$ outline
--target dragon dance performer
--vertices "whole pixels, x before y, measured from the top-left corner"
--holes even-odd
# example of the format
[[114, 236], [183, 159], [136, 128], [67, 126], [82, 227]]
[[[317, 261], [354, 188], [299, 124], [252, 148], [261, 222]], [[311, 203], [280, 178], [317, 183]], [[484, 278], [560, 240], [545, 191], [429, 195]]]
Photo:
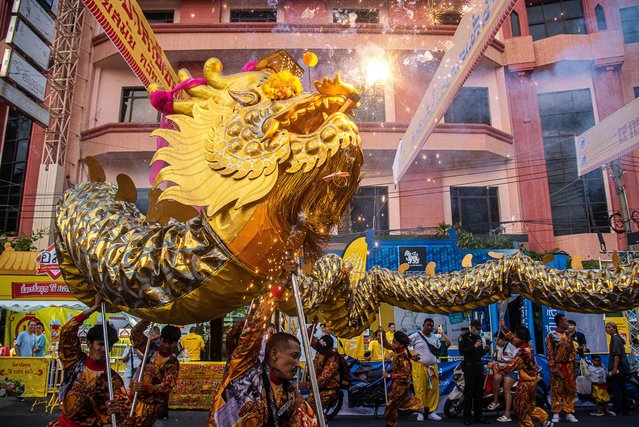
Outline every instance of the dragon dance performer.
[[576, 350], [571, 337], [566, 334], [569, 325], [566, 317], [562, 314], [557, 314], [554, 318], [557, 328], [549, 333], [546, 339], [547, 358], [549, 363], [551, 374], [550, 393], [551, 391], [551, 407], [553, 414], [552, 422], [555, 423], [559, 422], [559, 412], [566, 412], [566, 420], [570, 422], [577, 422], [574, 412], [574, 406], [576, 394], [576, 374], [578, 367], [576, 360]]
[[393, 427], [397, 425], [399, 409], [405, 409], [420, 412], [424, 409], [419, 397], [409, 395], [411, 378], [411, 357], [408, 348], [411, 342], [410, 338], [402, 331], [397, 331], [394, 334], [393, 342], [389, 344], [384, 334], [384, 347], [393, 351], [392, 374], [384, 373], [386, 377], [392, 380], [391, 390], [389, 394], [388, 403], [385, 410], [384, 416], [387, 426]]
[[228, 365], [227, 370], [213, 402], [208, 421], [210, 427], [286, 426], [297, 427], [316, 427], [318, 424], [311, 408], [291, 382], [297, 373], [301, 351], [300, 343], [295, 336], [285, 333], [276, 333], [267, 341], [264, 356], [264, 360], [260, 360], [260, 348], [268, 320], [276, 309], [285, 287], [289, 283], [291, 273], [297, 269], [297, 263], [289, 259], [284, 262], [284, 273], [278, 284], [262, 297], [259, 306], [247, 321]]
[[[103, 425], [111, 423], [111, 414], [116, 414], [116, 419], [119, 424], [123, 424], [129, 407], [129, 401], [123, 380], [116, 371], [111, 371], [114, 399], [109, 401], [109, 390], [106, 372], [107, 366], [105, 355], [103, 330], [102, 325], [96, 325], [89, 329], [87, 336], [89, 351], [88, 355], [83, 352], [78, 334], [78, 329], [86, 319], [101, 307], [101, 297], [96, 294], [94, 306], [74, 317], [61, 327], [58, 353], [65, 373], [65, 379], [62, 384], [59, 392], [61, 413], [59, 419], [50, 423], [50, 427], [70, 427]], [[112, 325], [108, 325], [108, 341], [110, 348], [118, 339], [118, 333]]]
[[[131, 425], [138, 427], [150, 427], [160, 417], [167, 406], [170, 393], [174, 386], [178, 377], [179, 367], [179, 362], [174, 353], [181, 335], [180, 329], [172, 325], [167, 325], [161, 330], [159, 344], [154, 341], [151, 342], [145, 368], [141, 375], [139, 366], [130, 387], [132, 391], [139, 393], [133, 417], [130, 421]], [[144, 333], [150, 322], [141, 320], [132, 330], [131, 339], [135, 348], [139, 351], [144, 352], [148, 338]]]
[[490, 363], [488, 366], [493, 368], [494, 372], [506, 375], [517, 370], [519, 371], [519, 381], [516, 387], [514, 401], [514, 407], [521, 427], [533, 427], [536, 419], [543, 427], [550, 427], [554, 425], [552, 422], [548, 421], [548, 415], [544, 410], [536, 406], [537, 382], [538, 382], [537, 373], [538, 369], [535, 358], [533, 347], [529, 344], [530, 338], [530, 332], [524, 327], [519, 327], [514, 332], [513, 344], [518, 347], [518, 351], [512, 361], [506, 365], [501, 365]]
[[[340, 367], [339, 356], [337, 352], [334, 348], [334, 339], [329, 335], [325, 335], [319, 338], [312, 336], [311, 341], [311, 345], [317, 352], [313, 361], [317, 377], [317, 382], [320, 393], [320, 397], [323, 409], [329, 406], [334, 397], [340, 389]], [[313, 391], [310, 383], [306, 382], [301, 382], [298, 388], [305, 388], [309, 390], [308, 400], [314, 412], [317, 413], [316, 405]], [[308, 329], [309, 336], [312, 335], [313, 324]]]

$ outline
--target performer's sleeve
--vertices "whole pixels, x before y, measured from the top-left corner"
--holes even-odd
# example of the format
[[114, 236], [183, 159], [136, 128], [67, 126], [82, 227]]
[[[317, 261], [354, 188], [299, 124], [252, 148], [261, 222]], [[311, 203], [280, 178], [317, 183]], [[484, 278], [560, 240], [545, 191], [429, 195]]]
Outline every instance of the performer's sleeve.
[[337, 358], [332, 358], [329, 364], [328, 363], [317, 377], [318, 386], [325, 387], [333, 379], [339, 377], [339, 363]]
[[[123, 379], [117, 374], [113, 374], [113, 379], [114, 399], [119, 401], [122, 408], [122, 412], [115, 417], [119, 425], [124, 425], [127, 417], [130, 412], [130, 406], [131, 404], [128, 393], [125, 387]], [[109, 421], [110, 423], [110, 416]]]
[[133, 328], [131, 332], [131, 341], [134, 347], [141, 352], [144, 353], [146, 345], [148, 338], [144, 333], [144, 332], [148, 327], [151, 322], [143, 320], [136, 324]]
[[518, 353], [512, 361], [507, 365], [502, 366], [498, 365], [493, 365], [494, 372], [504, 374], [508, 374], [517, 370], [522, 369], [525, 365], [524, 361], [522, 356]]
[[554, 363], [554, 346], [552, 340], [551, 335], [546, 336], [546, 353], [547, 359], [549, 363]]
[[[262, 296], [258, 307], [247, 321], [247, 322], [238, 341], [238, 345], [233, 353], [227, 374], [230, 381], [231, 380], [242, 374], [247, 369], [253, 365], [259, 354], [262, 338], [265, 332], [267, 324], [273, 313], [277, 307], [281, 294], [274, 296], [272, 292], [268, 292]], [[274, 289], [282, 289], [278, 287]]]
[[178, 377], [179, 369], [179, 363], [176, 359], [171, 359], [165, 363], [167, 363], [163, 378], [161, 384], [152, 384], [148, 386], [148, 391], [150, 394], [161, 395], [168, 395], [171, 391], [175, 385], [176, 381]]
[[410, 380], [411, 375], [410, 366], [410, 361], [402, 357], [396, 357], [392, 367], [393, 371], [392, 378], [393, 380], [406, 381]]
[[82, 313], [74, 317], [61, 327], [58, 350], [58, 354], [62, 364], [63, 369], [66, 370], [77, 362], [84, 355], [78, 335], [79, 328], [87, 317]]

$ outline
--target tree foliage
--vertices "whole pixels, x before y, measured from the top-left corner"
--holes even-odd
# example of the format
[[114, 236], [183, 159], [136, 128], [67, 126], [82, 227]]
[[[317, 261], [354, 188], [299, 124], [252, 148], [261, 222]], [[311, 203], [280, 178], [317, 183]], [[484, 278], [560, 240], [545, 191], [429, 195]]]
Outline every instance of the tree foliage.
[[0, 234], [0, 253], [4, 252], [6, 243], [10, 243], [12, 248], [17, 251], [37, 251], [37, 248], [34, 243], [48, 234], [48, 229], [42, 229], [40, 230], [35, 230], [28, 234]]

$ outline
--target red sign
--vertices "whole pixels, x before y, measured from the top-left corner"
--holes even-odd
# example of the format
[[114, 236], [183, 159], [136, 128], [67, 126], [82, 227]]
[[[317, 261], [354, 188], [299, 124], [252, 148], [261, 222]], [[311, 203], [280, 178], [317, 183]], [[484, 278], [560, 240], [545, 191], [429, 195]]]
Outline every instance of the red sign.
[[45, 282], [12, 282], [12, 298], [15, 299], [39, 297], [72, 297], [67, 285], [64, 283], [53, 282], [55, 283]]
[[61, 270], [57, 260], [57, 256], [54, 244], [51, 244], [46, 250], [41, 252], [36, 259], [37, 265], [36, 275], [48, 275], [53, 280], [57, 280], [61, 275]]

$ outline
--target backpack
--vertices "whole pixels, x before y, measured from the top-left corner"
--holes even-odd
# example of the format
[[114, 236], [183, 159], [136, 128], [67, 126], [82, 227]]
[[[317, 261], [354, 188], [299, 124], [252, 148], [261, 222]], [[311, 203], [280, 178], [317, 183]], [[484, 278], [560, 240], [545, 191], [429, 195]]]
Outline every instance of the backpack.
[[348, 364], [344, 356], [338, 353], [337, 353], [339, 368], [339, 380], [340, 388], [347, 388], [350, 386], [351, 380], [350, 372]]

